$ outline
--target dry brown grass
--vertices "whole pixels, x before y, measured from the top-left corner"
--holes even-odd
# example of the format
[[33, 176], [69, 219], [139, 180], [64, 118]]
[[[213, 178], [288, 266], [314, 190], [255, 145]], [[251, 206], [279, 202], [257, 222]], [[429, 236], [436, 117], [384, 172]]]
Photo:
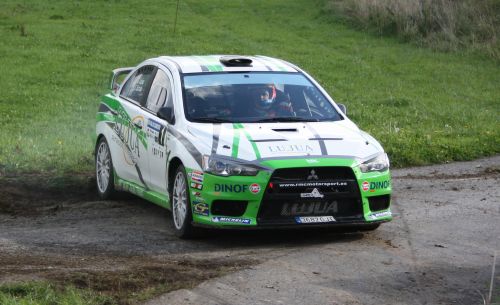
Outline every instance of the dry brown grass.
[[475, 49], [480, 50], [495, 58], [500, 60], [500, 0], [332, 0], [330, 3], [332, 11], [346, 18], [351, 22], [366, 29], [373, 29], [378, 33], [396, 35], [406, 41], [413, 41], [419, 44], [431, 47], [435, 49], [449, 51], [461, 49]]

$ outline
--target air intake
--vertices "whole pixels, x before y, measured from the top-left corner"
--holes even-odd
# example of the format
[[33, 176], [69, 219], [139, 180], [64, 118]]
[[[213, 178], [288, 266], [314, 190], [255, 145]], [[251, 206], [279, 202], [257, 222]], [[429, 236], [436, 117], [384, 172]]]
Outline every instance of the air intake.
[[236, 56], [225, 56], [220, 58], [220, 62], [224, 65], [230, 67], [250, 67], [252, 63], [252, 59], [246, 57]]

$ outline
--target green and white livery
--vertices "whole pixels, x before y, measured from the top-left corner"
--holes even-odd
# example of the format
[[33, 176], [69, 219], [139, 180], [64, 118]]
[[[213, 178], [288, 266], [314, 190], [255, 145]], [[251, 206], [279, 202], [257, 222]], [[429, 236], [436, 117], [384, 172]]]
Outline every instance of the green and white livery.
[[380, 144], [348, 119], [345, 106], [335, 103], [322, 87], [300, 68], [282, 60], [261, 56], [212, 56], [159, 57], [147, 60], [136, 67], [113, 70], [110, 93], [103, 97], [97, 115], [96, 171], [98, 192], [102, 198], [109, 198], [115, 190], [128, 191], [171, 210], [175, 229], [180, 238], [192, 235], [196, 227], [243, 228], [268, 227], [327, 226], [340, 225], [369, 230], [377, 228], [380, 223], [391, 220], [390, 202], [391, 188], [388, 158]]

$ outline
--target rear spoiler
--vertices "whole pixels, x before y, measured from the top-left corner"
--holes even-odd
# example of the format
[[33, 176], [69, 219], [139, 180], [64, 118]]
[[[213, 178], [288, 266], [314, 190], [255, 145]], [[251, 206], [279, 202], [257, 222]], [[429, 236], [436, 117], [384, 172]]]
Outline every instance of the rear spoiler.
[[125, 78], [135, 67], [126, 67], [124, 68], [118, 68], [113, 70], [111, 75], [110, 88], [114, 94], [120, 88], [121, 84]]

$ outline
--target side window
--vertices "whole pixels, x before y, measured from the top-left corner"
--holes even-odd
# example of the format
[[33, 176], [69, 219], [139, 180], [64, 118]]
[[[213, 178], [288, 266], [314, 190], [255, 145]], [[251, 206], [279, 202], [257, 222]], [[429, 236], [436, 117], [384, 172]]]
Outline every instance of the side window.
[[135, 72], [133, 76], [127, 81], [122, 90], [120, 96], [130, 99], [142, 105], [145, 103], [150, 90], [151, 84], [155, 75], [156, 71], [156, 67], [152, 66], [143, 66]]
[[165, 72], [161, 70], [158, 70], [154, 79], [151, 86], [147, 100], [146, 104], [146, 108], [155, 113], [162, 107], [165, 106], [165, 101], [172, 99], [171, 94], [172, 96], [169, 78]]

